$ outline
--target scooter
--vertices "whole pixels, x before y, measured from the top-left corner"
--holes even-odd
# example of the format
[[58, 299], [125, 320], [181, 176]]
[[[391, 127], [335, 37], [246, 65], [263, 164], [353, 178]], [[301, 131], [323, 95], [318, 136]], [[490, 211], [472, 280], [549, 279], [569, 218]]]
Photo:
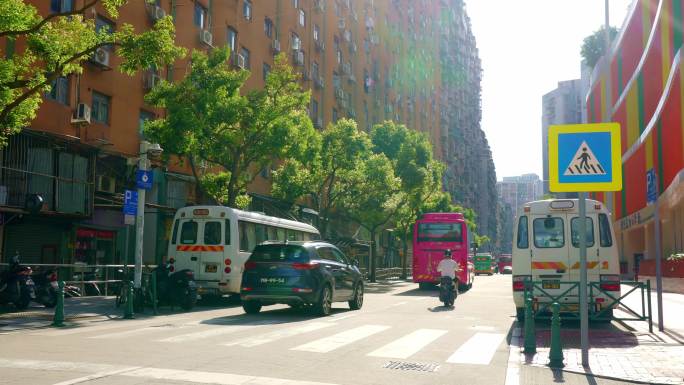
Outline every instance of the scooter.
[[55, 270], [46, 270], [41, 272], [35, 272], [32, 274], [32, 278], [35, 284], [35, 301], [43, 305], [48, 308], [53, 308], [57, 303], [57, 297], [58, 285], [57, 281], [58, 277]]
[[457, 295], [456, 287], [453, 279], [447, 276], [443, 276], [440, 280], [440, 291], [439, 298], [441, 302], [443, 302], [445, 307], [449, 307], [453, 306]]
[[35, 297], [34, 283], [31, 277], [31, 267], [20, 265], [18, 255], [14, 255], [8, 269], [0, 274], [0, 304], [5, 304], [12, 303], [18, 310], [22, 310], [26, 309]]
[[177, 305], [187, 311], [191, 310], [195, 305], [197, 300], [197, 286], [194, 280], [194, 274], [192, 270], [186, 269], [174, 272], [173, 264], [174, 260], [170, 259], [167, 263], [160, 265], [152, 271], [156, 274], [157, 296], [160, 305], [168, 305], [172, 306]]

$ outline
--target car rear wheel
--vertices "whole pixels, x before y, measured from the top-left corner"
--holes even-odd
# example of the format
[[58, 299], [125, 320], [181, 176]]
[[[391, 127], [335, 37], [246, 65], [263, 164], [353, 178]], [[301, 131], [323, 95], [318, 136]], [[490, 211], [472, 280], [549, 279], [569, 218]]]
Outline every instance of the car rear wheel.
[[247, 314], [255, 314], [259, 313], [262, 307], [261, 303], [257, 301], [245, 301], [241, 304], [244, 310]]
[[319, 300], [314, 306], [314, 311], [317, 315], [322, 316], [327, 316], [330, 314], [332, 306], [332, 291], [329, 285], [325, 285], [321, 291], [321, 295]]
[[364, 287], [362, 282], [359, 282], [354, 293], [354, 297], [348, 302], [349, 304], [350, 309], [354, 310], [358, 310], [362, 307], [363, 303]]

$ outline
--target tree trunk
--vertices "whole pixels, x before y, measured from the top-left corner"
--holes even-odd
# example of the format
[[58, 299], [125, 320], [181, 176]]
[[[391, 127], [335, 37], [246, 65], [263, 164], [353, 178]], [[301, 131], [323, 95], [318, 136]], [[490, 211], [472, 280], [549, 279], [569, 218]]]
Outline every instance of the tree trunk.
[[376, 282], [376, 248], [375, 237], [376, 229], [374, 228], [370, 230], [370, 234], [371, 242], [370, 247], [369, 266], [370, 274], [369, 278], [370, 282]]

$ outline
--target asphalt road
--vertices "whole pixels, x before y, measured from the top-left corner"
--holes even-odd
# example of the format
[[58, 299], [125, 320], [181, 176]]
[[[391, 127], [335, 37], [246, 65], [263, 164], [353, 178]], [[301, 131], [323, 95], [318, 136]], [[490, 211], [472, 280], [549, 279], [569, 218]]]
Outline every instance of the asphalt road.
[[259, 315], [246, 315], [239, 306], [201, 308], [197, 311], [137, 320], [110, 320], [70, 329], [40, 329], [0, 335], [0, 384], [178, 384], [199, 383], [214, 384], [313, 385], [336, 384], [505, 384], [509, 356], [508, 343], [514, 324], [514, 310], [510, 290], [510, 276], [477, 276], [473, 289], [459, 296], [453, 309], [444, 308], [438, 301], [437, 291], [421, 291], [412, 283], [368, 285], [364, 306], [360, 311], [350, 311], [346, 303], [335, 303], [333, 316], [320, 318], [283, 306], [265, 307]]

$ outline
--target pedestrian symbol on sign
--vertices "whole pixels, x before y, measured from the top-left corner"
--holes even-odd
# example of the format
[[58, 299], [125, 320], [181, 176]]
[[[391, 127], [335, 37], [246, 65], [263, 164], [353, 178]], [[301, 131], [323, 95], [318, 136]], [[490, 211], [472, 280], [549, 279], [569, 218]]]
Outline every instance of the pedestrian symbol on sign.
[[605, 175], [606, 173], [604, 169], [588, 145], [586, 141], [583, 141], [579, 147], [572, 160], [566, 169], [564, 176], [575, 175]]

